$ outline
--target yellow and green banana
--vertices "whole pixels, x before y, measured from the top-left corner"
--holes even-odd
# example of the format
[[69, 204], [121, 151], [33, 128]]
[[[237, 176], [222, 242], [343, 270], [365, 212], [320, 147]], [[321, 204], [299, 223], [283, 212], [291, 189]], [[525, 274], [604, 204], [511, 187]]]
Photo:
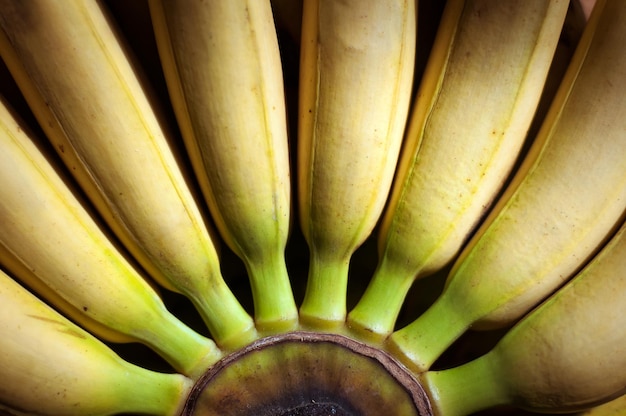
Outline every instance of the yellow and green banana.
[[626, 55], [614, 53], [626, 39], [626, 25], [615, 23], [618, 16], [626, 12], [626, 3], [615, 1], [599, 1], [581, 39], [564, 79], [540, 130], [522, 164], [494, 208], [455, 261], [442, 294], [428, 310], [409, 325], [390, 335], [389, 346], [419, 372], [428, 369], [441, 353], [468, 328], [496, 328], [510, 325], [575, 274], [603, 244], [624, 218], [626, 206], [626, 96], [622, 92], [626, 84]]
[[292, 293], [284, 255], [291, 219], [291, 188], [287, 129], [280, 54], [269, 0], [238, 0], [205, 2], [198, 0], [171, 1], [165, 0], [151, 0], [150, 6], [158, 46], [173, 105], [191, 161], [217, 226], [228, 245], [244, 261], [250, 280], [254, 300], [255, 320], [259, 329], [270, 332], [292, 328], [296, 325], [298, 314]]
[[421, 377], [434, 400], [435, 414], [445, 416], [467, 415], [491, 407], [509, 405], [535, 412], [564, 413], [588, 408], [626, 393], [626, 356], [623, 349], [626, 342], [626, 333], [623, 329], [626, 304], [626, 225], [624, 225], [601, 252], [574, 278], [512, 328], [487, 354], [459, 367], [424, 373]]
[[430, 58], [416, 98], [393, 188], [379, 232], [379, 263], [369, 287], [349, 316], [349, 326], [385, 336], [391, 333], [405, 297], [415, 279], [437, 271], [452, 261], [493, 202], [514, 166], [524, 142], [542, 92], [567, 11], [567, 1], [507, 1], [501, 2], [457, 0], [447, 2]]
[[103, 343], [52, 309], [19, 285], [4, 272], [0, 270], [0, 355], [4, 363], [0, 366], [0, 411], [8, 406], [12, 415], [18, 409], [20, 415], [107, 415], [125, 413], [168, 416], [178, 415], [183, 405], [183, 399], [192, 387], [193, 381], [179, 374], [156, 373], [124, 361]]
[[182, 156], [174, 151], [176, 137], [166, 123], [161, 110], [155, 105], [151, 89], [103, 4], [95, 0], [75, 0], [59, 2], [39, 0], [26, 2], [0, 1], [0, 53], [42, 128], [58, 153], [112, 230], [148, 273], [166, 288], [186, 295], [196, 306], [218, 344], [227, 348], [245, 344], [256, 336], [253, 322], [226, 285], [222, 277], [216, 251], [196, 196], [192, 191], [188, 172], [181, 167]]
[[416, 5], [414, 0], [364, 1], [305, 0], [303, 5], [298, 118], [298, 196], [300, 224], [310, 250], [309, 273], [305, 296], [300, 309], [301, 318], [309, 325], [327, 327], [343, 324], [346, 318], [346, 298], [350, 259], [353, 253], [372, 232], [383, 209], [393, 177], [407, 119], [414, 71], [416, 32]]
[[85, 207], [88, 203], [67, 185], [68, 178], [58, 174], [59, 166], [52, 157], [41, 150], [42, 144], [27, 132], [28, 128], [14, 117], [4, 102], [0, 101], [0, 184], [3, 193], [0, 199], [0, 264], [50, 302], [90, 330], [107, 340], [117, 342], [141, 342], [151, 347], [171, 363], [173, 367], [187, 375], [198, 376], [222, 356], [213, 342], [194, 331], [169, 312], [157, 293], [104, 231]]

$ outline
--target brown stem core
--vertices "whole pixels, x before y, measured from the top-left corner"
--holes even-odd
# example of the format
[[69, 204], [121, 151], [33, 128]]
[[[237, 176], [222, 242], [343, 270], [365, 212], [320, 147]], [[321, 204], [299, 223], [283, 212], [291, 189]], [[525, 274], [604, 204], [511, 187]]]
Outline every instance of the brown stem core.
[[400, 415], [431, 416], [432, 412], [428, 399], [421, 385], [411, 373], [388, 353], [341, 335], [304, 332], [291, 332], [261, 339], [229, 355], [218, 362], [199, 379], [189, 396], [183, 412], [183, 416], [231, 415], [236, 416], [323, 416]]

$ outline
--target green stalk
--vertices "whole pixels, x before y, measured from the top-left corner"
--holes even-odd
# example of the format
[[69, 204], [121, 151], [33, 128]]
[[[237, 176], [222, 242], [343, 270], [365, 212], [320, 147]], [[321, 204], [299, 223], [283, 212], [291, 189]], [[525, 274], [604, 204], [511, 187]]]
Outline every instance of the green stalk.
[[392, 262], [388, 262], [384, 260], [380, 263], [362, 297], [348, 316], [348, 324], [358, 332], [368, 332], [386, 336], [392, 332], [406, 296], [413, 283], [413, 278], [407, 278], [404, 270], [398, 271]]
[[222, 353], [213, 341], [196, 332], [165, 311], [159, 315], [159, 319], [150, 324], [150, 329], [155, 336], [155, 340], [146, 340], [146, 343], [165, 359], [179, 372], [193, 378], [197, 378], [209, 367], [222, 357]]
[[300, 309], [300, 314], [303, 324], [319, 329], [331, 329], [344, 324], [346, 317], [347, 282], [349, 269], [350, 255], [344, 258], [331, 255], [324, 256], [312, 249], [310, 261], [308, 280], [304, 299]]
[[440, 296], [424, 313], [409, 325], [391, 334], [388, 340], [388, 349], [394, 352], [398, 358], [415, 371], [420, 373], [426, 371], [441, 355], [468, 327], [468, 313], [457, 310], [451, 302], [450, 297]]
[[247, 313], [225, 285], [216, 285], [212, 289], [197, 294], [189, 295], [189, 298], [207, 326], [212, 337], [220, 348], [228, 350], [233, 350], [241, 347], [249, 343], [258, 338], [253, 319]]
[[108, 381], [115, 387], [114, 391], [103, 391], [102, 396], [113, 402], [105, 407], [117, 413], [126, 413], [165, 416], [179, 415], [193, 384], [192, 380], [179, 374], [160, 373], [145, 369], [122, 361], [122, 370], [113, 374], [124, 376], [114, 378]]
[[430, 398], [435, 416], [465, 416], [483, 410], [509, 403], [508, 393], [504, 387], [504, 383], [496, 377], [497, 372], [492, 371], [493, 361], [486, 355], [461, 366], [439, 371], [431, 371], [421, 374], [420, 379]]
[[255, 321], [259, 331], [270, 333], [282, 332], [293, 329], [297, 326], [298, 314], [282, 250], [269, 250], [261, 261], [247, 261], [246, 265], [250, 280], [255, 312]]

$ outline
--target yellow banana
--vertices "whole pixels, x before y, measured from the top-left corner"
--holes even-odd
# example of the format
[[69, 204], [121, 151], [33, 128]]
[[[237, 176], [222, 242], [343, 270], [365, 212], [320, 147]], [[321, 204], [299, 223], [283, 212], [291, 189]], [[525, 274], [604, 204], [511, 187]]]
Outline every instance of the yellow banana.
[[350, 326], [387, 336], [391, 333], [404, 299], [414, 280], [438, 270], [453, 260], [469, 235], [495, 198], [517, 159], [536, 109], [559, 38], [567, 10], [568, 1], [507, 1], [457, 0], [447, 2], [437, 38], [413, 110], [390, 199], [381, 223], [379, 242], [380, 259], [372, 280], [363, 297], [349, 315]]
[[350, 259], [353, 253], [371, 233], [383, 209], [394, 173], [407, 118], [413, 77], [416, 35], [416, 6], [414, 0], [363, 1], [305, 0], [303, 6], [303, 15], [301, 45], [298, 146], [298, 190], [301, 227], [310, 249], [309, 275], [304, 300], [300, 310], [301, 318], [309, 325], [331, 326], [345, 321], [347, 284]]
[[535, 412], [569, 412], [592, 407], [626, 393], [626, 293], [626, 224], [580, 273], [508, 332], [495, 348], [480, 358], [456, 368], [424, 373], [421, 377], [431, 396], [437, 415], [451, 416], [468, 414], [499, 405], [509, 404]]
[[626, 25], [621, 24], [619, 19], [626, 19], [626, 3], [618, 1], [599, 1], [582, 37], [560, 88], [530, 151], [502, 197], [463, 251], [450, 272], [443, 293], [425, 313], [408, 326], [391, 335], [390, 347], [419, 371], [427, 369], [448, 345], [468, 328], [494, 328], [509, 325], [570, 278], [597, 250], [615, 229], [626, 212], [626, 106], [626, 54], [616, 53], [626, 40]]
[[287, 129], [281, 64], [276, 33], [269, 0], [174, 1], [155, 0], [150, 2], [157, 42], [170, 94], [188, 152], [212, 214], [225, 241], [245, 263], [252, 287], [256, 324], [259, 329], [275, 331], [294, 327], [297, 321], [297, 308], [292, 294], [284, 256], [290, 225], [290, 180]]
[[220, 357], [220, 353], [212, 341], [197, 334], [168, 311], [157, 294], [111, 242], [86, 210], [55, 169], [26, 132], [27, 128], [19, 123], [0, 99], [0, 264], [80, 323], [104, 338], [118, 342], [139, 341], [151, 347], [169, 361], [177, 370], [189, 375], [197, 376]]
[[59, 314], [0, 271], [0, 403], [23, 414], [52, 415], [104, 415], [124, 413], [133, 413], [151, 415], [178, 415], [182, 407], [183, 401], [192, 386], [191, 380], [179, 374], [167, 374], [154, 372], [126, 362], [101, 342]]
[[172, 135], [158, 118], [158, 113], [151, 103], [147, 85], [142, 83], [139, 71], [121, 37], [115, 30], [101, 3], [95, 0], [43, 1], [22, 2], [0, 1], [0, 53], [42, 127], [57, 151], [109, 225], [151, 276], [164, 286], [189, 297], [201, 314], [215, 339], [222, 346], [242, 345], [255, 337], [252, 319], [242, 308], [224, 282], [219, 267], [217, 255], [206, 225], [173, 151]]

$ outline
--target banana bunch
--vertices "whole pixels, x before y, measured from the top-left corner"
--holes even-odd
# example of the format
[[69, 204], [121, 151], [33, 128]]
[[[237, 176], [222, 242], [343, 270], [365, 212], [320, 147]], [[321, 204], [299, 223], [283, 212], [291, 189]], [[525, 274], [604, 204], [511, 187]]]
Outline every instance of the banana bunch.
[[[309, 414], [303, 409], [378, 415], [397, 405], [400, 415], [455, 416], [501, 407], [548, 413], [583, 411], [626, 394], [626, 330], [626, 134], [626, 1], [597, 0], [571, 59], [562, 62], [557, 50], [576, 3], [560, 0], [448, 0], [438, 16], [429, 14], [437, 4], [412, 0], [149, 0], [126, 5], [146, 19], [157, 68], [142, 67], [113, 3], [99, 0], [0, 2], [0, 55], [10, 75], [0, 65], [0, 414], [98, 415], [127, 414], [202, 416], [234, 408], [265, 414]], [[436, 273], [447, 276], [434, 302], [402, 328], [399, 320], [417, 280]], [[469, 332], [503, 330], [497, 343], [460, 363], [446, 360]], [[3, 82], [11, 77], [33, 116], [29, 124], [5, 94]], [[431, 51], [418, 49], [427, 30], [417, 23], [439, 21]], [[543, 107], [553, 71], [567, 67], [548, 109]], [[353, 265], [372, 246], [370, 274], [354, 273]], [[227, 280], [229, 253], [249, 279]], [[428, 54], [423, 76], [417, 64]], [[285, 80], [298, 78], [296, 89]], [[625, 409], [618, 399], [611, 408]]]

